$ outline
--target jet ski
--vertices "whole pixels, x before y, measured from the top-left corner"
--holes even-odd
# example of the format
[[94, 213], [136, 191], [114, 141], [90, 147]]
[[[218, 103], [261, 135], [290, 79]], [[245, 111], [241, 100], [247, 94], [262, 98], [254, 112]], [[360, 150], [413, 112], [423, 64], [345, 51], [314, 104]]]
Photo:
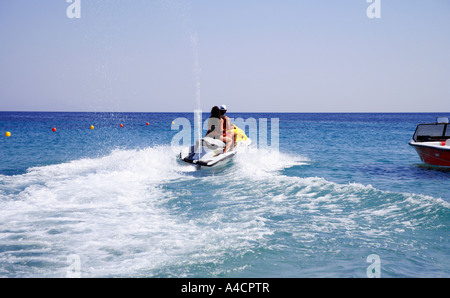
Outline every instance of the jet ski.
[[224, 153], [225, 143], [218, 139], [214, 139], [209, 137], [205, 137], [197, 141], [195, 145], [185, 149], [180, 153], [179, 157], [181, 161], [201, 167], [212, 167], [228, 160], [235, 156], [238, 152], [243, 150], [251, 144], [251, 140], [245, 134], [243, 130], [234, 125], [234, 129], [233, 130], [236, 136], [235, 144], [233, 149], [231, 149]]

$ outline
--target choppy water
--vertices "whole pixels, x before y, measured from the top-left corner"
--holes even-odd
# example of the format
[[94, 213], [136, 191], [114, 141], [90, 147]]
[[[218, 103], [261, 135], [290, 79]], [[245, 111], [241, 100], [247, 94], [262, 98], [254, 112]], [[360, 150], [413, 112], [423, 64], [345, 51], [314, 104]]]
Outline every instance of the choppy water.
[[[381, 258], [381, 277], [450, 277], [449, 244], [450, 171], [422, 166], [415, 151], [407, 145], [418, 123], [433, 122], [438, 114], [229, 114], [233, 118], [279, 119], [280, 152], [268, 149], [253, 150], [237, 155], [232, 161], [217, 169], [196, 171], [194, 167], [178, 162], [169, 142], [178, 131], [171, 130], [171, 122], [178, 117], [187, 117], [193, 124], [193, 114], [149, 113], [0, 113], [0, 277], [65, 277], [76, 255], [79, 259], [81, 277], [366, 277], [367, 257], [374, 253]], [[13, 133], [10, 138], [3, 137], [6, 131]], [[50, 131], [54, 125], [58, 132]]]

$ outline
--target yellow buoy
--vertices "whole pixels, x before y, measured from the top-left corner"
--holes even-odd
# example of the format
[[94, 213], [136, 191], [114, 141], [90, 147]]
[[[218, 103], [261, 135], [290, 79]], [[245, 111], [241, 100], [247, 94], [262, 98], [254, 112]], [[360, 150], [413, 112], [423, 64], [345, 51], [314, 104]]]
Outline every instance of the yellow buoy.
[[90, 129], [93, 130], [94, 128], [93, 124], [92, 126], [91, 124]]
[[10, 137], [11, 135], [11, 133], [9, 131], [5, 133], [6, 138], [7, 137]]
[[174, 121], [172, 121], [172, 125], [174, 125]]

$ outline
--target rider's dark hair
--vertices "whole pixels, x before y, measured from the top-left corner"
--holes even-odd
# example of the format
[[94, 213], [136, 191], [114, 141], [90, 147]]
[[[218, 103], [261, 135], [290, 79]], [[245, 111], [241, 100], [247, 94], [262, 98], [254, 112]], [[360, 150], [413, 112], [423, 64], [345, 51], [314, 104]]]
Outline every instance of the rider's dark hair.
[[214, 106], [211, 110], [211, 116], [209, 117], [219, 118], [221, 117], [220, 112], [220, 110], [218, 106]]

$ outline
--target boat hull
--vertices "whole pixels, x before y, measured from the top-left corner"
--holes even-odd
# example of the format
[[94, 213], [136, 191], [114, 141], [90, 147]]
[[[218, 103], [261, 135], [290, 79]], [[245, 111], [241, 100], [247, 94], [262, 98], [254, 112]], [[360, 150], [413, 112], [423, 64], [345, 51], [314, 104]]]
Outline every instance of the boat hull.
[[439, 145], [433, 145], [419, 144], [415, 142], [411, 142], [410, 145], [415, 148], [421, 160], [425, 163], [431, 165], [445, 167], [450, 167], [450, 146], [443, 146], [439, 147]]

